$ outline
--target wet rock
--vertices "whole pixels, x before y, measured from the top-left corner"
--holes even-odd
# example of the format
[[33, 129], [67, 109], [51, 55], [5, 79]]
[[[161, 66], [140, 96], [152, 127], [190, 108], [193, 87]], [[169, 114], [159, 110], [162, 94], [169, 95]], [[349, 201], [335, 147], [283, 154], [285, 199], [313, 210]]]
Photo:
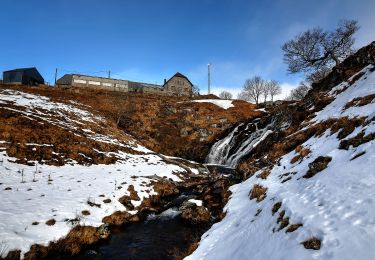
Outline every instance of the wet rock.
[[181, 217], [185, 223], [192, 225], [198, 225], [210, 223], [209, 222], [211, 218], [211, 215], [208, 209], [203, 206], [198, 206], [194, 203], [187, 201], [185, 201], [181, 206], [179, 209], [182, 212]]
[[107, 224], [102, 224], [100, 227], [99, 225], [98, 232], [100, 236], [100, 238], [104, 239], [108, 238], [108, 237], [110, 234], [109, 225]]
[[328, 164], [332, 159], [333, 158], [329, 157], [320, 156], [313, 161], [314, 162], [309, 163], [309, 169], [305, 175], [304, 174], [303, 178], [310, 178], [314, 176], [319, 172], [327, 168]]

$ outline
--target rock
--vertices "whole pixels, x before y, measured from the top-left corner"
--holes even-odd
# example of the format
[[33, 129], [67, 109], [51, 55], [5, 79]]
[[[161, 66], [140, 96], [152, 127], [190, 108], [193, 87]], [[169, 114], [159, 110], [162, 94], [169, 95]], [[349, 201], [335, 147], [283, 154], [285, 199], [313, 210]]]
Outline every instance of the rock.
[[307, 249], [319, 250], [321, 246], [321, 241], [318, 239], [314, 237], [311, 238], [301, 243], [302, 245], [303, 243], [303, 246]]
[[108, 238], [108, 237], [110, 234], [109, 225], [107, 224], [102, 224], [100, 227], [99, 225], [98, 232], [100, 236], [100, 238], [104, 239]]
[[209, 135], [209, 131], [206, 129], [198, 129], [198, 131], [201, 137], [207, 137]]
[[181, 206], [179, 209], [182, 212], [181, 217], [185, 223], [192, 225], [198, 225], [210, 223], [209, 222], [211, 218], [211, 215], [208, 209], [203, 206], [198, 206], [194, 203], [187, 201], [185, 201]]
[[317, 174], [319, 172], [327, 168], [328, 165], [332, 158], [327, 156], [327, 157], [320, 156], [313, 161], [314, 162], [309, 163], [309, 169], [305, 175], [304, 174], [303, 178], [310, 178]]

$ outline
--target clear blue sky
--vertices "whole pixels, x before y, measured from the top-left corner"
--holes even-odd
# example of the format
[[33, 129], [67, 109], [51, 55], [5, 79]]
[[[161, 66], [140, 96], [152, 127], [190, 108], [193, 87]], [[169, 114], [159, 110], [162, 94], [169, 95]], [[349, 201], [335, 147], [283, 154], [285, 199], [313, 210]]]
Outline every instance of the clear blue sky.
[[356, 48], [375, 40], [375, 0], [331, 0], [301, 1], [281, 0], [277, 1], [225, 0], [163, 0], [157, 1], [79, 0], [3, 0], [0, 3], [1, 9], [0, 22], [2, 26], [1, 33], [0, 71], [20, 67], [36, 66], [48, 82], [53, 82], [55, 67], [59, 68], [59, 77], [70, 71], [104, 76], [106, 70], [111, 70], [113, 77], [156, 83], [162, 83], [164, 78], [168, 78], [178, 71], [186, 75], [205, 92], [207, 84], [207, 63], [212, 63], [212, 83], [215, 90], [227, 89], [237, 93], [245, 79], [257, 74], [269, 79], [275, 79], [281, 82], [286, 92], [301, 80], [301, 75], [288, 75], [282, 60], [282, 53], [280, 47], [284, 42], [303, 30], [316, 26], [333, 29], [341, 18], [358, 19], [361, 29], [357, 34]]

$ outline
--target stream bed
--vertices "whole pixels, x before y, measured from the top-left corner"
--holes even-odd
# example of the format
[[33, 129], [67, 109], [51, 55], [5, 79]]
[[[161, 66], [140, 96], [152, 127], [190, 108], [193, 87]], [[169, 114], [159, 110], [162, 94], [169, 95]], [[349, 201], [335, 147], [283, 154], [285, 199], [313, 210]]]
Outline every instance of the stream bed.
[[[148, 215], [146, 219], [138, 223], [127, 224], [121, 227], [111, 227], [111, 235], [110, 239], [103, 241], [88, 248], [72, 259], [130, 259], [134, 260], [153, 259], [180, 259], [191, 253], [191, 245], [199, 241], [204, 232], [208, 230], [215, 221], [211, 221], [204, 225], [191, 225], [184, 223], [181, 217], [181, 213], [178, 209], [182, 202], [196, 195], [186, 194], [186, 192], [168, 203], [169, 208], [157, 215], [153, 214]], [[229, 179], [233, 179], [236, 170], [218, 165], [206, 165], [211, 173], [215, 173], [224, 176]], [[210, 213], [214, 214], [215, 210]]]
[[74, 259], [130, 259], [134, 260], [153, 259], [174, 259], [179, 256], [188, 249], [189, 245], [200, 238], [202, 234], [206, 231], [207, 227], [200, 227], [185, 225], [182, 221], [176, 209], [169, 210], [157, 216], [149, 216], [147, 220], [142, 222], [115, 229], [111, 229], [111, 236], [110, 240], [102, 242]]

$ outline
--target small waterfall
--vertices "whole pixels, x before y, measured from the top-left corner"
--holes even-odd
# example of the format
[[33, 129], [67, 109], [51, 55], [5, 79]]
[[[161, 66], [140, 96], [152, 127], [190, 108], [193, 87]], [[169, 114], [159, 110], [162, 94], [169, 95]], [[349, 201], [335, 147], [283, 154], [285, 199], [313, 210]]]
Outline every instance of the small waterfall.
[[272, 132], [273, 122], [264, 127], [259, 129], [258, 126], [260, 122], [260, 119], [256, 119], [249, 123], [245, 124], [243, 123], [234, 128], [229, 134], [228, 136], [221, 140], [220, 140], [213, 145], [207, 157], [206, 162], [210, 164], [216, 164], [225, 165], [233, 168], [236, 167], [240, 159], [244, 156], [248, 154], [262, 141]]

